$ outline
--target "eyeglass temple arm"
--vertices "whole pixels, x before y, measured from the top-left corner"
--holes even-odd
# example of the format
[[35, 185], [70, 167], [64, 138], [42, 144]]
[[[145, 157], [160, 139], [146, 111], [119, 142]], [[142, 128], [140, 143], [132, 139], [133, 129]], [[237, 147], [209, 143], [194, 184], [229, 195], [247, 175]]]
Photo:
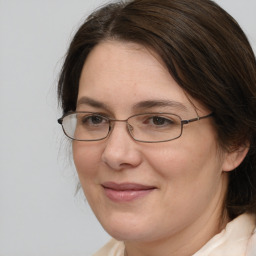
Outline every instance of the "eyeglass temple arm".
[[183, 123], [181, 124], [186, 124], [196, 121], [207, 118], [213, 116], [213, 113], [210, 113], [210, 114], [203, 116], [200, 117], [200, 116], [197, 117], [192, 119], [184, 120], [180, 121]]

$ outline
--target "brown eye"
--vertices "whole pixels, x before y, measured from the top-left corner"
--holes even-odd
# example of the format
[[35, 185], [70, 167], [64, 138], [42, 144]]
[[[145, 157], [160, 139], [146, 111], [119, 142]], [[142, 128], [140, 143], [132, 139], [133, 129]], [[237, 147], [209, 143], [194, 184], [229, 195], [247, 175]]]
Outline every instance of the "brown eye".
[[153, 124], [158, 126], [167, 125], [173, 124], [172, 120], [162, 117], [157, 116], [153, 116], [155, 117], [152, 117], [152, 122]]
[[87, 116], [89, 115], [83, 117], [81, 118], [81, 122], [84, 126], [85, 125], [91, 126], [96, 125], [104, 124], [108, 121], [106, 120], [101, 116], [97, 115], [91, 115]]

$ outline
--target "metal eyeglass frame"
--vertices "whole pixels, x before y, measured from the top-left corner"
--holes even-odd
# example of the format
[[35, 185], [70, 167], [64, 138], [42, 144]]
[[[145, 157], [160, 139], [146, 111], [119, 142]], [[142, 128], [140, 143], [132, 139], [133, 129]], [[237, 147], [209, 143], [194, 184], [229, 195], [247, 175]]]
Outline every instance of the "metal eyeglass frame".
[[[126, 126], [128, 131], [128, 133], [132, 138], [134, 140], [139, 142], [148, 143], [157, 143], [171, 141], [181, 137], [183, 130], [183, 125], [188, 124], [192, 122], [198, 121], [202, 119], [208, 118], [213, 116], [213, 112], [207, 115], [203, 116], [198, 116], [195, 118], [184, 120], [181, 119], [181, 117], [175, 114], [171, 113], [146, 113], [138, 114], [131, 116], [124, 120], [121, 120], [109, 118], [105, 116], [103, 116], [94, 112], [79, 111], [75, 111], [73, 112], [69, 112], [65, 114], [60, 118], [57, 121], [62, 127], [64, 134], [69, 138], [76, 141], [98, 141], [103, 140], [108, 137], [113, 129], [111, 123], [114, 122], [126, 122]], [[134, 138], [129, 128], [129, 125], [128, 120], [133, 117], [141, 115], [145, 115], [148, 114], [160, 114], [158, 115], [165, 114], [171, 114], [176, 116], [180, 118], [181, 124], [181, 130], [180, 135], [174, 138], [166, 140], [156, 141], [145, 141]], [[107, 135], [104, 137], [99, 139], [89, 140], [81, 140], [70, 137], [66, 132], [63, 125], [63, 119], [67, 116], [71, 115], [72, 114], [78, 114], [80, 113], [97, 114], [97, 115], [102, 117], [108, 120], [109, 122], [109, 129]]]

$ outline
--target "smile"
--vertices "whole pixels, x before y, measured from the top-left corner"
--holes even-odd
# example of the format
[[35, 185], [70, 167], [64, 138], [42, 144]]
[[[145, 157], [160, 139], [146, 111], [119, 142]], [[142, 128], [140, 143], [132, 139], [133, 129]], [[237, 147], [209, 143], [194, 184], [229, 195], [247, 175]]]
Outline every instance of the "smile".
[[119, 184], [112, 182], [107, 182], [103, 184], [102, 184], [105, 194], [109, 199], [115, 202], [127, 202], [135, 200], [143, 197], [147, 195], [156, 189], [156, 187], [152, 186], [148, 186], [140, 184], [132, 183], [123, 183]]

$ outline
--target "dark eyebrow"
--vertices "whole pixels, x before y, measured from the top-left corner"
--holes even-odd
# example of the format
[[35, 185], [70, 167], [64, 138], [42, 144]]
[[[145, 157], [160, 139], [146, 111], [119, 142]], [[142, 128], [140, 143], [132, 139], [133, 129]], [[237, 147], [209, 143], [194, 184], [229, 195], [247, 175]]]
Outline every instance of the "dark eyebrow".
[[[133, 111], [146, 110], [157, 107], [169, 107], [177, 109], [184, 111], [188, 111], [187, 107], [184, 105], [182, 103], [170, 100], [145, 100], [147, 101], [142, 101], [137, 103], [132, 107]], [[85, 97], [81, 97], [77, 102], [77, 107], [81, 105], [87, 105], [93, 107], [102, 109], [109, 110], [109, 107], [105, 104], [101, 102], [95, 100], [91, 98], [84, 96]]]
[[170, 107], [178, 109], [184, 111], [188, 111], [187, 107], [181, 103], [179, 102], [168, 100], [147, 100], [138, 103], [133, 106], [134, 111], [135, 110], [142, 109], [148, 109], [158, 107]]
[[88, 97], [81, 97], [77, 102], [77, 106], [82, 105], [87, 105], [97, 108], [108, 109], [108, 107], [103, 103], [95, 100]]

